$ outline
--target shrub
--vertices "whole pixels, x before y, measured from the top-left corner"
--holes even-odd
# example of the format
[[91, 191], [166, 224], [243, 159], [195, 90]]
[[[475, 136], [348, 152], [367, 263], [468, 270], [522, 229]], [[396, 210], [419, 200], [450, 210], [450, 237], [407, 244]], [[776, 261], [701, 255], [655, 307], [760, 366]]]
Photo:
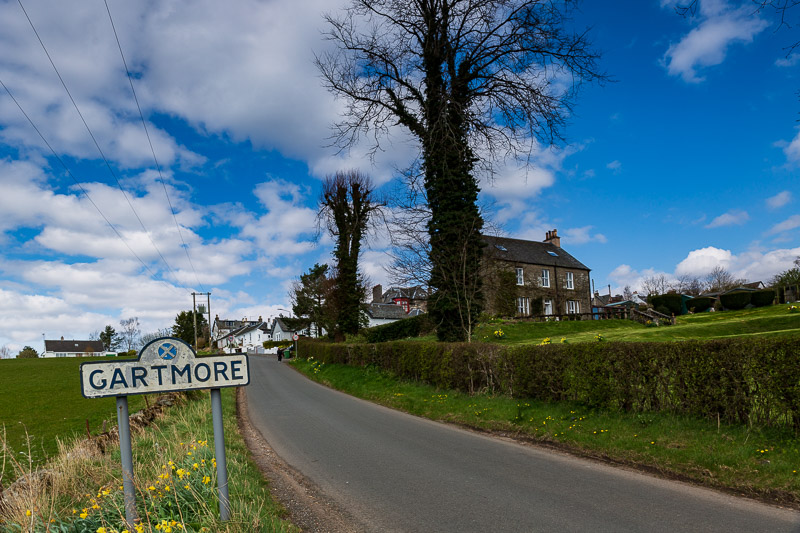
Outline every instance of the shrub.
[[423, 314], [415, 317], [406, 318], [398, 321], [364, 330], [364, 337], [368, 343], [378, 343], [414, 337], [427, 334], [432, 332], [434, 328], [427, 314]]
[[351, 345], [305, 341], [300, 352], [311, 353], [322, 362], [359, 366], [376, 365], [402, 378], [425, 382], [437, 387], [460, 390], [470, 393], [481, 391], [549, 401], [576, 401], [591, 406], [636, 412], [666, 411], [721, 420], [725, 422], [782, 426], [800, 430], [800, 365], [795, 364], [800, 354], [800, 345], [792, 338], [742, 338], [664, 343], [626, 342], [563, 343], [507, 347], [486, 343], [387, 342], [380, 345], [370, 344]]
[[676, 316], [682, 314], [682, 299], [680, 294], [674, 293], [669, 293], [667, 294], [651, 296], [650, 298], [650, 302], [657, 311], [662, 312], [659, 308], [664, 306], [667, 310], [664, 314], [669, 315], [674, 313]]
[[775, 291], [772, 289], [764, 289], [766, 290], [761, 290], [751, 293], [751, 299], [750, 303], [756, 307], [760, 307], [772, 305], [775, 299]]
[[736, 310], [744, 309], [751, 301], [751, 292], [747, 291], [738, 291], [720, 295], [720, 302], [725, 309]]
[[670, 316], [671, 310], [665, 306], [661, 305], [656, 307], [655, 306], [655, 311], [657, 311], [657, 312], [665, 315]]
[[689, 309], [694, 308], [694, 312], [698, 313], [703, 312], [707, 310], [713, 306], [715, 302], [715, 298], [711, 297], [704, 297], [700, 296], [688, 300], [686, 304]]

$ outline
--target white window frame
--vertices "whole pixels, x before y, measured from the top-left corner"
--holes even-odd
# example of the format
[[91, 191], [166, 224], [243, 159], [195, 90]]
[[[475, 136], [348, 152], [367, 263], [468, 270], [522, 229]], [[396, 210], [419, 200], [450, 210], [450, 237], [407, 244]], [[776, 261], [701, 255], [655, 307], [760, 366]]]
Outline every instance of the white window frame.
[[567, 314], [579, 314], [580, 312], [580, 301], [576, 300], [567, 300], [567, 308], [566, 310]]
[[519, 286], [523, 286], [524, 284], [524, 275], [523, 268], [517, 266], [516, 271], [516, 285]]
[[553, 303], [552, 299], [545, 299], [544, 302], [544, 314], [547, 315], [552, 315], [553, 313]]
[[542, 271], [541, 284], [542, 287], [549, 288], [550, 286], [550, 278], [549, 269], [543, 269]]
[[530, 299], [527, 297], [517, 297], [517, 311], [518, 315], [525, 316], [530, 316]]
[[566, 283], [565, 288], [569, 290], [574, 290], [574, 277], [572, 272], [566, 272]]

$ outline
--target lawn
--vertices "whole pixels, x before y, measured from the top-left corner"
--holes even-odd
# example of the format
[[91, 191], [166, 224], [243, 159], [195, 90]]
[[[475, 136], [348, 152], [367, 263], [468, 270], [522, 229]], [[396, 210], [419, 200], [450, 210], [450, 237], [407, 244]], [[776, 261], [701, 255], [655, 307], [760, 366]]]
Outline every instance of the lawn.
[[[85, 399], [81, 393], [79, 369], [81, 363], [102, 358], [56, 358], [52, 359], [20, 359], [0, 360], [0, 438], [5, 432], [5, 439], [11, 449], [21, 458], [26, 458], [30, 448], [30, 459], [34, 467], [40, 464], [58, 451], [56, 439], [71, 440], [76, 435], [86, 435], [86, 420], [93, 434], [100, 433], [104, 419], [109, 421], [108, 429], [116, 424], [115, 398]], [[130, 396], [128, 409], [132, 413], [145, 407], [145, 400], [143, 396]]]
[[[760, 335], [800, 336], [800, 313], [789, 313], [787, 304], [736, 311], [708, 312], [677, 317], [675, 326], [648, 327], [630, 320], [621, 320], [538, 322], [496, 319], [478, 326], [475, 335], [477, 341], [512, 345], [538, 343], [549, 337], [552, 343], [560, 342], [563, 337], [568, 342], [583, 342], [594, 341], [598, 333], [607, 341], [649, 341], [664, 342], [694, 339], [708, 339]], [[503, 331], [503, 336], [498, 338], [494, 331]]]

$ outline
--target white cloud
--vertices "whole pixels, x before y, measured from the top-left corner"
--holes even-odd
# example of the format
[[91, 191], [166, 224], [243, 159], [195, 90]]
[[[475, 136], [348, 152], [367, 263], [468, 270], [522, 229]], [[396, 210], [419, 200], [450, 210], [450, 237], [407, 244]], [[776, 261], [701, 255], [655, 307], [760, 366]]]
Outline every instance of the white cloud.
[[750, 217], [746, 211], [733, 209], [715, 218], [708, 224], [703, 227], [708, 228], [713, 228], [737, 225], [742, 225], [748, 221]]
[[745, 279], [749, 281], [766, 281], [779, 272], [792, 267], [793, 262], [800, 254], [800, 247], [792, 249], [779, 249], [768, 251], [755, 249], [746, 251], [739, 254], [734, 254], [730, 251], [710, 246], [700, 249], [691, 251], [677, 266], [675, 270], [676, 275], [686, 274], [701, 277], [706, 275], [718, 265], [728, 270], [735, 278]]
[[786, 205], [792, 201], [792, 193], [789, 191], [782, 191], [774, 196], [767, 198], [766, 201], [767, 206], [771, 209], [777, 209], [782, 207]]
[[780, 141], [774, 144], [783, 148], [784, 153], [789, 163], [793, 164], [800, 163], [800, 129], [797, 135], [790, 142]]
[[[748, 6], [743, 6], [737, 9], [732, 8], [726, 0], [702, 0], [697, 25], [677, 43], [671, 44], [662, 59], [670, 75], [681, 76], [686, 82], [697, 83], [705, 79], [697, 72], [702, 69], [720, 64], [724, 61], [728, 50], [734, 43], [751, 43], [754, 37], [768, 26], [768, 22], [762, 19]], [[661, 6], [675, 6], [676, 2], [668, 0]]]
[[786, 57], [779, 58], [775, 61], [775, 65], [779, 67], [792, 67], [800, 63], [800, 53], [795, 52]]
[[564, 243], [566, 245], [578, 245], [592, 242], [605, 243], [607, 242], [607, 238], [601, 233], [596, 233], [592, 234], [591, 231], [595, 226], [588, 225], [582, 227], [566, 229], [563, 233]]
[[800, 215], [793, 215], [787, 219], [777, 224], [770, 229], [766, 234], [771, 235], [786, 232], [800, 227]]
[[611, 169], [614, 174], [618, 174], [620, 173], [622, 169], [622, 165], [620, 161], [618, 160], [614, 160], [606, 165], [606, 168]]

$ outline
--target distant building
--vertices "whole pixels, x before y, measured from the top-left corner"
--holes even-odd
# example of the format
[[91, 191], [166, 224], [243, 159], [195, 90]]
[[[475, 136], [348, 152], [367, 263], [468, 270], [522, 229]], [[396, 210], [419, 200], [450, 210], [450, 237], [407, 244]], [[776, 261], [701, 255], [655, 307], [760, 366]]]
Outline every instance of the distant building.
[[97, 356], [116, 355], [116, 352], [112, 352], [106, 351], [102, 342], [98, 340], [65, 340], [62, 336], [60, 340], [44, 340], [45, 350], [40, 356], [44, 358], [69, 357], [90, 357]]
[[375, 302], [366, 305], [365, 312], [368, 318], [368, 327], [372, 327], [390, 323], [403, 319], [408, 318], [408, 313], [404, 310], [402, 306], [390, 303], [373, 303]]
[[425, 313], [427, 309], [428, 290], [420, 286], [406, 287], [398, 287], [392, 286], [383, 293], [381, 284], [373, 287], [373, 298], [372, 303], [383, 304], [394, 304], [402, 307], [405, 312], [408, 313], [416, 309]]

